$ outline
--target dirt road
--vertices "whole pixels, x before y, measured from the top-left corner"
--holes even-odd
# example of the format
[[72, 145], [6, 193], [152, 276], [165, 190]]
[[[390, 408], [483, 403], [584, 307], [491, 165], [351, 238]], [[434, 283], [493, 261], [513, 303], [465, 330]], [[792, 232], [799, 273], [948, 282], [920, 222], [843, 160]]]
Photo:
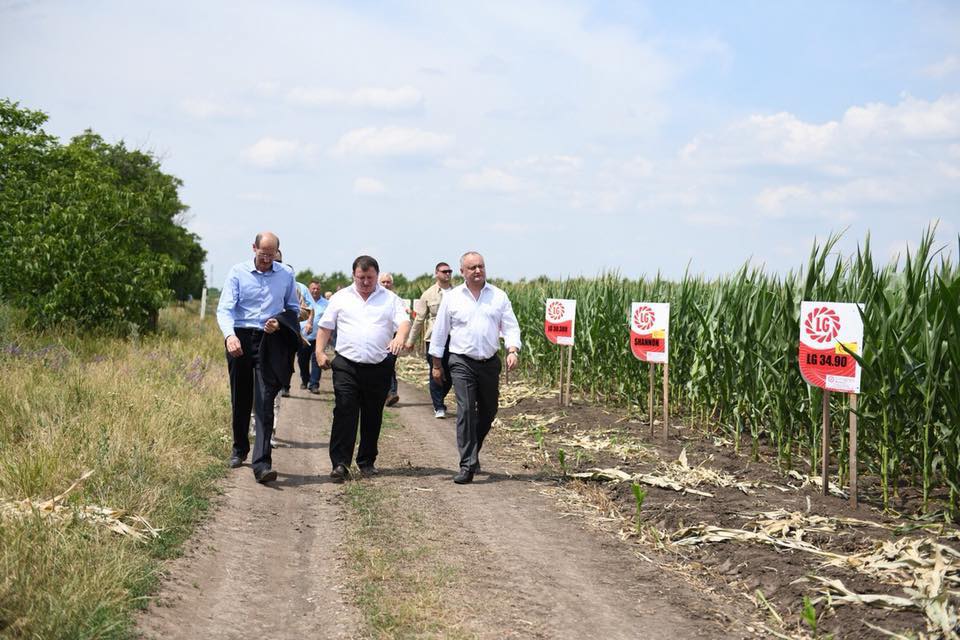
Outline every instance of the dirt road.
[[330, 481], [327, 447], [332, 399], [327, 375], [318, 397], [298, 390], [283, 403], [278, 434], [286, 445], [273, 453], [279, 480], [268, 486], [257, 485], [248, 466], [231, 471], [210, 520], [196, 532], [183, 557], [173, 562], [156, 600], [139, 619], [139, 629], [146, 638], [360, 638], [373, 636], [368, 598], [361, 598], [351, 552], [350, 504], [344, 493], [361, 486], [389, 492], [391, 509], [412, 516], [395, 522], [398, 545], [407, 535], [420, 541], [413, 561], [426, 567], [445, 566], [448, 576], [438, 587], [437, 600], [444, 613], [431, 635], [442, 637], [517, 638], [641, 638], [652, 637], [707, 638], [738, 637], [721, 624], [716, 604], [681, 580], [558, 510], [555, 501], [541, 491], [545, 481], [487, 455], [482, 456], [483, 470], [472, 485], [460, 486], [450, 482], [457, 465], [453, 418], [435, 420], [426, 392], [401, 384], [401, 403], [390, 411], [392, 426], [381, 435], [380, 475], [338, 486]]

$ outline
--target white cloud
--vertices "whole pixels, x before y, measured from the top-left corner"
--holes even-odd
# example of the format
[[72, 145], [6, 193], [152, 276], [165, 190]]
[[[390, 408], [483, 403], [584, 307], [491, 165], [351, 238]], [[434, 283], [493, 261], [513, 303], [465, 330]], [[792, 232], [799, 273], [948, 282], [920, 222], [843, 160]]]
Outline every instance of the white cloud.
[[896, 153], [904, 153], [910, 143], [943, 143], [960, 135], [960, 95], [947, 95], [931, 102], [905, 95], [898, 104], [873, 103], [849, 107], [840, 119], [819, 123], [805, 122], [793, 114], [785, 112], [768, 115], [752, 115], [718, 132], [698, 135], [680, 150], [680, 158], [685, 161], [732, 165], [755, 164], [771, 164], [790, 165], [817, 164], [825, 171], [835, 171], [838, 165], [845, 171], [851, 160], [872, 161], [889, 155], [888, 148]]
[[252, 109], [245, 107], [240, 107], [229, 105], [213, 100], [206, 98], [185, 98], [180, 103], [180, 110], [193, 118], [202, 119], [217, 119], [239, 117], [246, 117], [253, 114]]
[[309, 107], [366, 109], [393, 112], [414, 110], [422, 106], [423, 98], [420, 91], [410, 86], [405, 86], [394, 89], [374, 87], [363, 88], [352, 91], [346, 91], [324, 88], [295, 87], [287, 93], [287, 100], [292, 104]]
[[583, 161], [580, 157], [568, 155], [556, 155], [542, 156], [536, 155], [525, 158], [514, 163], [517, 168], [528, 169], [538, 172], [552, 174], [567, 174], [575, 172], [581, 168]]
[[690, 214], [683, 217], [684, 221], [693, 226], [702, 227], [715, 228], [734, 227], [739, 225], [740, 221], [731, 215], [719, 213], [700, 213], [696, 214]]
[[343, 135], [332, 150], [333, 155], [346, 156], [396, 157], [407, 156], [435, 156], [450, 148], [453, 142], [453, 136], [412, 128], [388, 126], [383, 128], [371, 127], [352, 130]]
[[762, 211], [768, 214], [772, 217], [783, 217], [785, 206], [789, 201], [808, 200], [812, 195], [809, 189], [803, 186], [791, 185], [783, 186], [764, 189], [755, 199], [756, 203]]
[[960, 58], [955, 55], [950, 55], [942, 60], [927, 66], [922, 71], [923, 74], [935, 78], [943, 78], [956, 73], [960, 70]]
[[380, 181], [374, 178], [368, 177], [360, 177], [354, 180], [353, 189], [354, 193], [365, 195], [378, 195], [384, 193], [386, 189], [385, 185]]
[[932, 102], [905, 96], [899, 104], [891, 106], [883, 103], [872, 103], [863, 107], [855, 106], [848, 109], [843, 118], [843, 128], [861, 139], [882, 138], [905, 139], [936, 139], [960, 136], [960, 96], [945, 96]]
[[462, 188], [472, 191], [496, 193], [516, 193], [523, 188], [522, 182], [517, 177], [495, 168], [486, 167], [477, 172], [467, 174], [463, 176], [460, 183]]
[[242, 156], [249, 164], [264, 169], [278, 169], [287, 168], [308, 162], [313, 154], [313, 147], [297, 140], [269, 137], [262, 137], [261, 139], [243, 151]]

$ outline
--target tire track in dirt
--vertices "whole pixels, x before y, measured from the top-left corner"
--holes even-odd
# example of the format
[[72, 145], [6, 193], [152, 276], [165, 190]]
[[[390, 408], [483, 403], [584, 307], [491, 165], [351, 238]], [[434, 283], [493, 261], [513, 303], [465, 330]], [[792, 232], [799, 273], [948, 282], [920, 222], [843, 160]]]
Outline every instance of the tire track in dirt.
[[730, 637], [699, 593], [691, 593], [690, 585], [637, 558], [630, 550], [559, 514], [552, 499], [541, 495], [530, 473], [512, 469], [487, 454], [482, 456], [483, 470], [471, 485], [461, 486], [451, 482], [457, 466], [454, 419], [435, 420], [426, 392], [401, 382], [401, 403], [392, 409], [402, 429], [386, 431], [381, 441], [380, 464], [384, 471], [373, 482], [396, 482], [406, 507], [424, 512], [425, 527], [433, 521], [454, 565], [463, 573], [455, 596], [445, 598], [463, 608], [461, 614], [470, 618], [470, 628], [482, 638], [626, 638], [653, 637], [715, 638]]
[[280, 474], [276, 483], [257, 485], [248, 464], [229, 472], [210, 518], [195, 531], [182, 556], [169, 564], [160, 592], [151, 605], [138, 619], [138, 630], [146, 639], [203, 638], [217, 639], [263, 637], [273, 640], [312, 638], [359, 638], [360, 616], [350, 602], [351, 596], [342, 571], [343, 520], [340, 503], [341, 489], [327, 479], [331, 396], [328, 376], [324, 376], [321, 396], [294, 389], [292, 397], [282, 399], [278, 423], [278, 439], [285, 445], [273, 451], [274, 467]]
[[[457, 573], [440, 597], [458, 634], [488, 639], [604, 637], [609, 639], [653, 637], [732, 638], [708, 603], [686, 583], [641, 560], [628, 549], [588, 528], [579, 519], [563, 518], [552, 499], [541, 494], [535, 477], [484, 452], [482, 470], [472, 485], [458, 486], [451, 479], [457, 468], [454, 419], [436, 420], [426, 392], [401, 382], [401, 403], [390, 410], [400, 427], [385, 429], [380, 441], [379, 476], [357, 481], [387, 485], [401, 508], [414, 515], [420, 539], [431, 541], [424, 566], [447, 566]], [[324, 377], [321, 397], [297, 390], [281, 407], [279, 437], [287, 445], [273, 452], [279, 481], [266, 486], [257, 485], [248, 466], [229, 472], [214, 512], [188, 542], [184, 556], [170, 563], [159, 594], [138, 620], [138, 629], [145, 638], [357, 638], [371, 635], [352, 600], [357, 586], [343, 543], [346, 526], [344, 488], [330, 482], [327, 449], [331, 410], [329, 376]]]

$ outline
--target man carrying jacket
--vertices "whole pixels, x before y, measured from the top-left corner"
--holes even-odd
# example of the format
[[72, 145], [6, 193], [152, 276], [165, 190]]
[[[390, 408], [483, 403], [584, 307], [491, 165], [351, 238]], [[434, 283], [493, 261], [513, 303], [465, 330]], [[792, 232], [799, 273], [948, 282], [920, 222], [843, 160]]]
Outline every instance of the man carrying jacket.
[[[275, 480], [278, 474], [273, 470], [270, 442], [274, 424], [274, 400], [285, 384], [280, 368], [293, 365], [285, 332], [294, 332], [289, 322], [281, 323], [281, 315], [289, 311], [295, 326], [299, 305], [293, 273], [276, 261], [280, 241], [271, 231], [257, 234], [253, 247], [253, 259], [236, 264], [230, 269], [222, 290], [217, 310], [217, 320], [224, 337], [231, 391], [233, 446], [229, 466], [235, 468], [241, 466], [249, 453], [248, 429], [252, 404], [255, 416], [255, 441], [251, 465], [257, 482], [263, 483]], [[270, 361], [265, 361], [263, 350], [265, 342], [269, 343]]]

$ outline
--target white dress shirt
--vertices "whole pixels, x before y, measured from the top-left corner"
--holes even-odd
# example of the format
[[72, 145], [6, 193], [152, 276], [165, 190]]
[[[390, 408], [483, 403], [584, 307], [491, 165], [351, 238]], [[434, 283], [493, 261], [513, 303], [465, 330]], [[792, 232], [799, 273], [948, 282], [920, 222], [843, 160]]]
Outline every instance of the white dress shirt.
[[461, 284], [443, 295], [434, 325], [429, 351], [430, 355], [438, 358], [442, 357], [446, 340], [450, 336], [450, 352], [481, 360], [489, 359], [499, 351], [499, 337], [503, 335], [506, 347], [520, 349], [521, 343], [519, 325], [506, 292], [486, 282], [478, 298], [474, 297], [465, 284]]
[[337, 332], [336, 352], [351, 361], [368, 364], [375, 364], [384, 360], [390, 352], [387, 347], [402, 323], [409, 322], [404, 303], [397, 295], [378, 285], [365, 301], [353, 285], [339, 291], [330, 298], [329, 303], [318, 323], [318, 327]]

